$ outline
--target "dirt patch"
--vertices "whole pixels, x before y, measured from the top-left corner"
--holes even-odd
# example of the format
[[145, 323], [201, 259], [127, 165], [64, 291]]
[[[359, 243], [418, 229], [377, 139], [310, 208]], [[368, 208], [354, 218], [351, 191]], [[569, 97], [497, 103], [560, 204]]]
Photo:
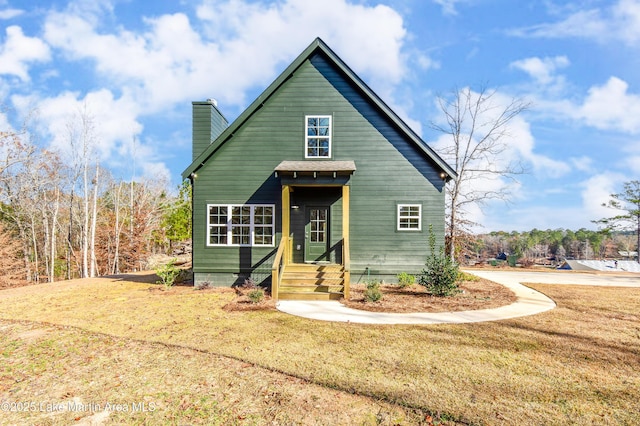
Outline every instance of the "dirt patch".
[[224, 311], [251, 311], [276, 310], [276, 301], [271, 298], [269, 294], [266, 291], [264, 297], [260, 302], [254, 302], [249, 298], [248, 293], [255, 289], [241, 286], [226, 290], [236, 292], [236, 298], [222, 307]]
[[511, 290], [499, 284], [483, 279], [475, 281], [465, 281], [460, 286], [461, 292], [454, 296], [448, 297], [438, 297], [428, 294], [423, 286], [417, 284], [404, 288], [389, 284], [380, 286], [383, 296], [382, 300], [375, 302], [365, 302], [364, 294], [367, 285], [361, 284], [351, 285], [350, 300], [342, 300], [346, 306], [357, 309], [378, 312], [396, 312], [400, 313], [423, 312], [447, 312], [495, 308], [511, 304], [516, 301], [516, 296]]
[[18, 338], [23, 341], [29, 343], [39, 340], [49, 335], [49, 330], [43, 329], [32, 329], [34, 330], [29, 330], [17, 335]]
[[276, 308], [276, 302], [269, 297], [262, 301], [257, 303], [251, 301], [245, 296], [240, 296], [231, 302], [223, 306], [223, 310], [228, 311], [252, 311], [275, 310]]

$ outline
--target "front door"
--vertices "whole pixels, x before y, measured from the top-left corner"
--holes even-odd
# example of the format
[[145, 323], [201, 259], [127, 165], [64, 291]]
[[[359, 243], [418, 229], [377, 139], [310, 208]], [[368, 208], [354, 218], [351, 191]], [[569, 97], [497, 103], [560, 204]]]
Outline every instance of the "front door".
[[317, 207], [307, 207], [306, 212], [305, 239], [305, 262], [325, 261], [329, 261], [329, 230], [329, 208], [326, 206], [321, 206]]

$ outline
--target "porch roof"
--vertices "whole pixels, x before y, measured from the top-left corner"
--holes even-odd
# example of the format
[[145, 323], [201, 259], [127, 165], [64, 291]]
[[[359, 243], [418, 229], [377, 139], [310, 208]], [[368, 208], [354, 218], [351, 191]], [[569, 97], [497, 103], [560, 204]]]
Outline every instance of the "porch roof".
[[320, 173], [325, 172], [343, 174], [352, 174], [356, 169], [355, 161], [349, 160], [325, 161], [316, 161], [312, 160], [302, 161], [296, 161], [286, 160], [277, 165], [274, 170], [277, 173], [303, 173], [316, 172]]

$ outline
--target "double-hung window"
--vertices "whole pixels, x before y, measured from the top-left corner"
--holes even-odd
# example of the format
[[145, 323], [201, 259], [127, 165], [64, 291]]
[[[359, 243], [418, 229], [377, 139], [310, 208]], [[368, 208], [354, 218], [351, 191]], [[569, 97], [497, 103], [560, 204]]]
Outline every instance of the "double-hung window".
[[397, 231], [420, 231], [421, 227], [422, 217], [420, 204], [397, 204]]
[[274, 246], [274, 213], [275, 209], [274, 205], [217, 205], [209, 204], [208, 209], [208, 246]]
[[309, 115], [305, 117], [305, 158], [331, 158], [331, 116], [327, 115]]

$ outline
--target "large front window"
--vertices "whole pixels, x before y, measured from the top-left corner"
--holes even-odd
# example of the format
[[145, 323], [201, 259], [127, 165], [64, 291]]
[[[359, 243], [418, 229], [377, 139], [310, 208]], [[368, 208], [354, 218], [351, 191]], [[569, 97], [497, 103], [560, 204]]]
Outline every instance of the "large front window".
[[274, 205], [208, 205], [208, 238], [207, 245], [212, 246], [274, 246]]
[[331, 154], [331, 116], [306, 116], [305, 158], [330, 158]]

